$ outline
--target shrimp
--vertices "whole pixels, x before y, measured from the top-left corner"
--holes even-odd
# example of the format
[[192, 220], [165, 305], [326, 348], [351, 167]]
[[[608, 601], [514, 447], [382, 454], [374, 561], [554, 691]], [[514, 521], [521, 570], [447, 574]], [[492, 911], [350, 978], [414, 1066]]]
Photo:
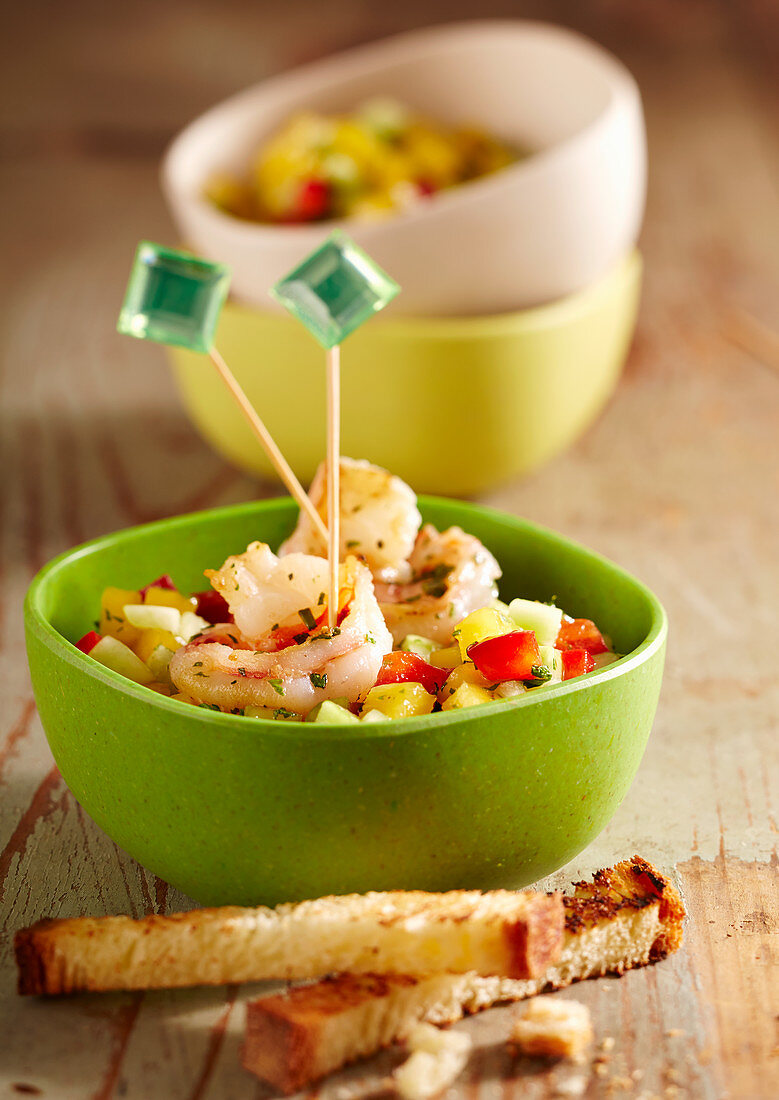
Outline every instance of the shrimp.
[[[421, 522], [414, 492], [405, 482], [381, 468], [364, 461], [341, 457], [340, 462], [340, 557], [352, 553], [364, 560], [376, 579], [389, 583], [407, 583], [411, 577], [411, 569], [408, 563]], [[280, 555], [298, 551], [319, 556], [326, 556], [326, 547], [306, 514], [302, 512], [296, 528], [279, 550]], [[312, 501], [326, 522], [326, 469], [323, 463], [317, 471], [309, 492]]]
[[331, 634], [326, 628], [328, 567], [325, 559], [294, 553], [279, 560], [266, 544], [252, 543], [244, 554], [228, 558], [220, 570], [207, 572], [213, 586], [226, 599], [236, 625], [217, 626], [178, 650], [170, 661], [170, 677], [180, 692], [199, 702], [227, 711], [243, 710], [246, 706], [262, 706], [302, 714], [326, 699], [341, 698], [356, 701], [374, 685], [384, 656], [391, 651], [392, 641], [374, 595], [371, 575], [367, 567], [351, 555], [340, 568], [338, 625]]
[[497, 596], [496, 580], [501, 576], [501, 569], [493, 556], [478, 539], [455, 526], [441, 532], [431, 525], [425, 525], [420, 531], [409, 560], [412, 573], [410, 583], [376, 584], [376, 595], [386, 622], [397, 644], [409, 633], [418, 634], [431, 639], [444, 646], [450, 642], [453, 629], [459, 621], [472, 611], [485, 606]]

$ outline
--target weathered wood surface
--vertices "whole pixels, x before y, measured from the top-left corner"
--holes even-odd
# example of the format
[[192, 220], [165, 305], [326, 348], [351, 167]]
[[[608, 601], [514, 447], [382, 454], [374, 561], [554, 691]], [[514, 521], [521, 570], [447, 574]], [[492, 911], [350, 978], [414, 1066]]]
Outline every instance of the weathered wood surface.
[[[776, 8], [759, 3], [665, 4], [504, 4], [488, 12], [557, 17], [613, 46], [634, 70], [646, 99], [652, 171], [644, 247], [648, 276], [639, 331], [622, 385], [602, 418], [572, 450], [529, 479], [490, 493], [487, 502], [558, 528], [604, 552], [646, 580], [664, 600], [672, 619], [668, 667], [655, 730], [635, 786], [606, 832], [555, 880], [566, 881], [636, 851], [677, 873], [691, 912], [685, 949], [653, 970], [581, 986], [571, 993], [592, 1006], [599, 1039], [615, 1039], [607, 1059], [582, 1067], [547, 1067], [511, 1059], [503, 1044], [512, 1010], [503, 1008], [467, 1023], [478, 1048], [453, 1096], [548, 1098], [582, 1075], [588, 1096], [772, 1098], [779, 1095], [776, 866], [777, 690], [775, 654], [779, 389], [776, 330], [779, 149], [776, 127]], [[185, 421], [159, 352], [116, 337], [112, 326], [137, 238], [173, 239], [156, 183], [156, 160], [166, 139], [182, 122], [224, 94], [283, 66], [327, 50], [424, 22], [475, 14], [467, 5], [400, 4], [383, 11], [346, 0], [325, 14], [319, 5], [188, 4], [97, 6], [81, 1], [42, 10], [22, 5], [5, 17], [2, 195], [6, 215], [0, 300], [3, 346], [0, 650], [3, 666], [0, 743], [0, 1096], [209, 1100], [266, 1096], [268, 1091], [244, 1074], [237, 1058], [244, 1000], [255, 990], [212, 990], [22, 1002], [14, 996], [10, 941], [13, 930], [44, 915], [166, 911], [187, 903], [117, 849], [76, 804], [56, 772], [32, 703], [22, 641], [21, 600], [32, 574], [49, 557], [72, 544], [127, 524], [271, 492], [228, 468], [203, 445]], [[388, 1053], [325, 1084], [324, 1098], [375, 1091], [397, 1054]]]

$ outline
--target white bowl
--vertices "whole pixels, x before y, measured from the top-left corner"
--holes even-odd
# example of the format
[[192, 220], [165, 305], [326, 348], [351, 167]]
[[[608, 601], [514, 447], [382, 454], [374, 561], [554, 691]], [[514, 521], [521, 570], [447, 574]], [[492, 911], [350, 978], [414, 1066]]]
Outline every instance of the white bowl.
[[[391, 307], [396, 314], [435, 315], [485, 314], [534, 306], [574, 292], [600, 277], [635, 245], [643, 215], [646, 171], [645, 137], [640, 96], [633, 78], [615, 58], [580, 35], [551, 25], [521, 21], [478, 21], [425, 29], [352, 50], [265, 81], [215, 106], [183, 130], [168, 149], [163, 166], [163, 187], [182, 238], [203, 256], [232, 266], [234, 295], [249, 304], [273, 310], [267, 290], [339, 224], [399, 282], [403, 290]], [[256, 148], [292, 113], [306, 107], [326, 112], [347, 111], [377, 93], [396, 97], [416, 110], [446, 123], [473, 123], [508, 142], [536, 150], [532, 156], [489, 176], [459, 186], [381, 222], [340, 221], [301, 226], [262, 225], [238, 220], [219, 211], [202, 196], [205, 184], [215, 173], [244, 173]]]

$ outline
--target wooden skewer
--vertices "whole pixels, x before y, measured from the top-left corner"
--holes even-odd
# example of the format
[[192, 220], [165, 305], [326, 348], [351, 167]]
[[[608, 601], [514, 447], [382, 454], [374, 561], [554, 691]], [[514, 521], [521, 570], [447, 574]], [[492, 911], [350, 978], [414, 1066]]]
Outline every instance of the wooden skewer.
[[212, 348], [210, 352], [211, 359], [226, 385], [232, 394], [281, 479], [301, 509], [306, 513], [321, 537], [327, 542], [329, 538], [328, 531], [322, 519], [254, 408], [249, 401], [226, 362], [216, 348]]
[[327, 490], [329, 589], [328, 612], [328, 627], [332, 633], [337, 623], [339, 584], [340, 528], [340, 345], [327, 350]]

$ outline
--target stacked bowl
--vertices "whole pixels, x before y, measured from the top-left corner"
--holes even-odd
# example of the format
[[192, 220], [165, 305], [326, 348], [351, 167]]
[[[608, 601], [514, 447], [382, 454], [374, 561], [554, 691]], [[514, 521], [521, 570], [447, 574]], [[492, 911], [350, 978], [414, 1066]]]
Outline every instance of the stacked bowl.
[[[634, 328], [642, 267], [635, 247], [644, 207], [646, 167], [644, 126], [639, 91], [623, 65], [596, 45], [570, 31], [538, 23], [488, 21], [427, 29], [363, 47], [263, 82], [208, 111], [179, 134], [165, 157], [162, 184], [181, 237], [194, 252], [232, 267], [232, 299], [223, 312], [216, 343], [302, 480], [310, 479], [324, 449], [324, 373], [318, 347], [298, 324], [275, 308], [267, 290], [339, 225], [401, 284], [403, 292], [385, 314], [350, 338], [343, 352], [343, 451], [385, 465], [421, 491], [469, 495], [528, 471], [570, 444], [600, 411], [616, 384]], [[444, 192], [379, 222], [345, 221], [299, 225], [258, 224], [230, 217], [204, 197], [208, 181], [222, 173], [243, 174], [252, 153], [293, 114], [305, 108], [342, 113], [377, 95], [394, 97], [428, 117], [453, 125], [469, 121], [512, 146], [531, 149], [532, 155], [494, 173]], [[204, 357], [170, 348], [172, 364], [188, 411], [205, 438], [234, 464], [260, 474], [269, 472], [265, 457]]]

